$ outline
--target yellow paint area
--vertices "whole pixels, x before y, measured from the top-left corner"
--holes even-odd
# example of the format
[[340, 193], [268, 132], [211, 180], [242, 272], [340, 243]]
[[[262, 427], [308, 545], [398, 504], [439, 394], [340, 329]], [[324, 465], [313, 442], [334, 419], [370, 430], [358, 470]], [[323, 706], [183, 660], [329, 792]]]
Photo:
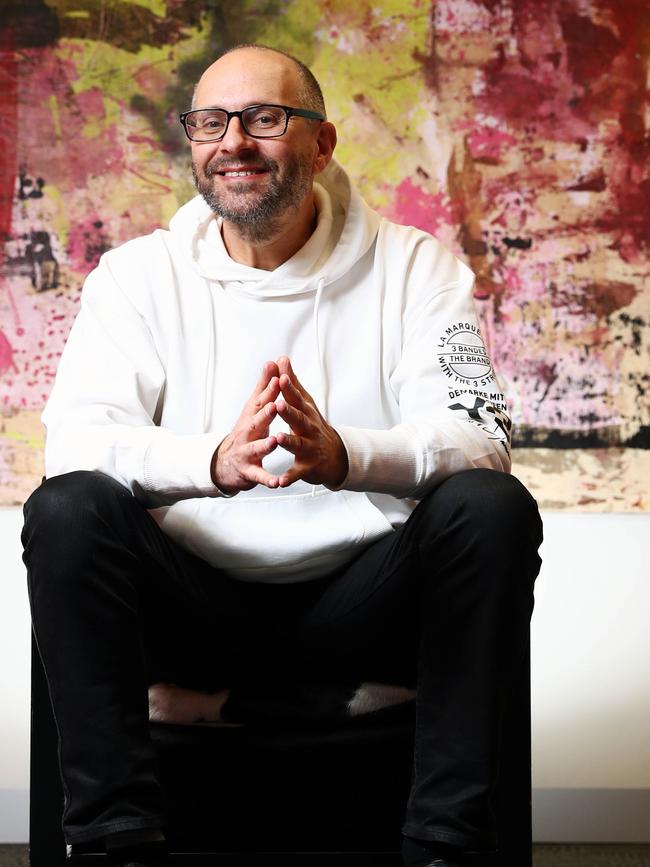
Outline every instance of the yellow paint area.
[[[91, 17], [91, 13], [89, 9], [67, 9], [66, 6], [69, 5], [69, 0], [45, 0], [45, 5], [55, 10], [58, 16], [74, 19], [86, 19]], [[158, 17], [164, 17], [166, 14], [166, 0], [129, 0], [130, 5], [136, 5], [146, 9]], [[100, 0], [90, 0], [97, 5]], [[105, 5], [105, 0], [100, 1]], [[85, 0], [87, 6], [89, 0]]]
[[27, 445], [32, 448], [44, 448], [44, 436], [31, 436], [23, 431], [13, 430], [8, 430], [1, 434], [3, 438]]
[[52, 122], [56, 138], [59, 143], [62, 139], [62, 132], [59, 109], [56, 94], [49, 94], [48, 103], [52, 118]]
[[40, 411], [20, 411], [12, 415], [0, 417], [0, 462], [11, 472], [1, 479], [2, 487], [1, 504], [5, 506], [21, 505], [39, 484], [44, 473], [43, 453], [45, 434], [40, 418]]
[[296, 57], [311, 68], [314, 60], [314, 34], [318, 29], [322, 13], [320, 3], [307, 0], [295, 0], [287, 5], [283, 15], [264, 18], [259, 15], [259, 0], [245, 0], [237, 4], [233, 4], [232, 11], [227, 20], [228, 28], [233, 45], [240, 42], [256, 42], [270, 46], [286, 52]]
[[[326, 4], [305, 0], [295, 0], [288, 4], [284, 14], [252, 21], [251, 16], [259, 3], [247, 0], [237, 6], [237, 16], [231, 16], [226, 22], [233, 41], [254, 39], [294, 55], [310, 67], [323, 88], [327, 101], [328, 115], [340, 131], [337, 157], [358, 180], [362, 194], [368, 193], [371, 203], [378, 207], [387, 202], [382, 187], [397, 183], [405, 176], [402, 151], [397, 138], [409, 138], [409, 131], [417, 128], [423, 117], [422, 75], [419, 63], [412, 56], [426, 53], [429, 18], [428, 4], [417, 10], [403, 0], [365, 0], [351, 5], [348, 0], [332, 0]], [[367, 146], [369, 139], [374, 143], [372, 149]]]
[[167, 4], [167, 0], [130, 0], [130, 4], [139, 6], [146, 9], [158, 17], [165, 17], [167, 10], [166, 8]]
[[60, 189], [54, 185], [46, 184], [43, 190], [45, 198], [51, 203], [49, 210], [50, 225], [58, 238], [62, 246], [66, 246], [68, 242], [69, 232], [69, 216], [66, 210], [65, 203], [65, 198]]
[[165, 96], [159, 90], [149, 93], [144, 92], [140, 82], [143, 71], [148, 67], [155, 68], [171, 85], [174, 81], [176, 67], [201, 52], [208, 30], [187, 29], [187, 37], [174, 45], [173, 50], [168, 46], [155, 47], [145, 46], [136, 54], [117, 48], [112, 45], [99, 41], [76, 39], [61, 40], [57, 50], [76, 64], [77, 76], [70, 82], [74, 93], [78, 94], [93, 88], [99, 88], [107, 101], [111, 98], [126, 106], [134, 96], [146, 96], [155, 101]]

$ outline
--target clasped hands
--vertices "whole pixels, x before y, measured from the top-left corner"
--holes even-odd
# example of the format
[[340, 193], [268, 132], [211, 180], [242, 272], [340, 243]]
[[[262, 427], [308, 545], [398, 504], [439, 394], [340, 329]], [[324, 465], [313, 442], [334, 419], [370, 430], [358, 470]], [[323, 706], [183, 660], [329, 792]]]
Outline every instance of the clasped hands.
[[[224, 439], [214, 453], [211, 465], [212, 481], [225, 495], [251, 489], [259, 484], [270, 488], [287, 487], [299, 479], [311, 484], [321, 484], [337, 488], [348, 473], [348, 462], [346, 450], [338, 434], [324, 419], [311, 396], [300, 383], [292, 368], [288, 357], [282, 356], [276, 362], [267, 362], [262, 369], [262, 374], [233, 429]], [[294, 463], [287, 471], [278, 476], [265, 471], [262, 460], [279, 446], [294, 455]], [[269, 426], [277, 415], [288, 424], [290, 431], [269, 435]]]

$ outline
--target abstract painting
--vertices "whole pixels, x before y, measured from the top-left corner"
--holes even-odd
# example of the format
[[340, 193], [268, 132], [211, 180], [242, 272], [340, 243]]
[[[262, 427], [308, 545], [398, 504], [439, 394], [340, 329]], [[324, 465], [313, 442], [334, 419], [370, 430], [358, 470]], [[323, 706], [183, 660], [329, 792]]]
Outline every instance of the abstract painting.
[[4, 0], [0, 12], [0, 471], [3, 505], [21, 504], [41, 478], [44, 432], [39, 420], [79, 301], [83, 280], [105, 250], [166, 224], [177, 207], [193, 195], [188, 149], [176, 116], [189, 105], [193, 85], [203, 68], [226, 47], [256, 41], [290, 52], [308, 64], [321, 82], [340, 139], [337, 154], [369, 203], [386, 217], [430, 231], [476, 271], [476, 303], [495, 366], [508, 388], [514, 425], [514, 469], [546, 509], [643, 512], [650, 509], [650, 104], [649, 100], [650, 6], [646, 0], [363, 0], [73, 0]]

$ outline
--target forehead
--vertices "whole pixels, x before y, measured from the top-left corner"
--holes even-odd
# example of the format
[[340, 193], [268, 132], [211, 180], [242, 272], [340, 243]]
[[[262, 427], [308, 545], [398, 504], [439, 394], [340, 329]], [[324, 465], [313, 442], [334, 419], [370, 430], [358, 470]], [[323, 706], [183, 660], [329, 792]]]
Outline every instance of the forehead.
[[297, 98], [299, 86], [299, 75], [295, 65], [289, 59], [270, 51], [255, 49], [241, 49], [219, 59], [204, 72], [197, 86], [195, 104], [197, 108], [215, 106], [231, 109], [235, 109], [250, 104], [266, 102], [288, 105], [298, 107]]

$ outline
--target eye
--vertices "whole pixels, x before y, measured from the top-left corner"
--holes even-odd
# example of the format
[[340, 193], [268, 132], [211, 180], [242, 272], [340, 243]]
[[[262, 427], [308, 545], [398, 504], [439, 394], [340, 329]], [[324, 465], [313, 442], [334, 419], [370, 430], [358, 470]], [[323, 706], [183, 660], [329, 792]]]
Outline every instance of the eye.
[[223, 129], [225, 122], [224, 117], [220, 114], [206, 114], [199, 117], [195, 124], [197, 128], [212, 131], [217, 131]]
[[284, 110], [267, 106], [259, 106], [249, 111], [246, 116], [246, 121], [248, 125], [258, 130], [271, 129], [284, 125]]
[[272, 115], [268, 113], [260, 113], [254, 118], [254, 122], [261, 125], [265, 125], [272, 124], [277, 122], [277, 118]]

